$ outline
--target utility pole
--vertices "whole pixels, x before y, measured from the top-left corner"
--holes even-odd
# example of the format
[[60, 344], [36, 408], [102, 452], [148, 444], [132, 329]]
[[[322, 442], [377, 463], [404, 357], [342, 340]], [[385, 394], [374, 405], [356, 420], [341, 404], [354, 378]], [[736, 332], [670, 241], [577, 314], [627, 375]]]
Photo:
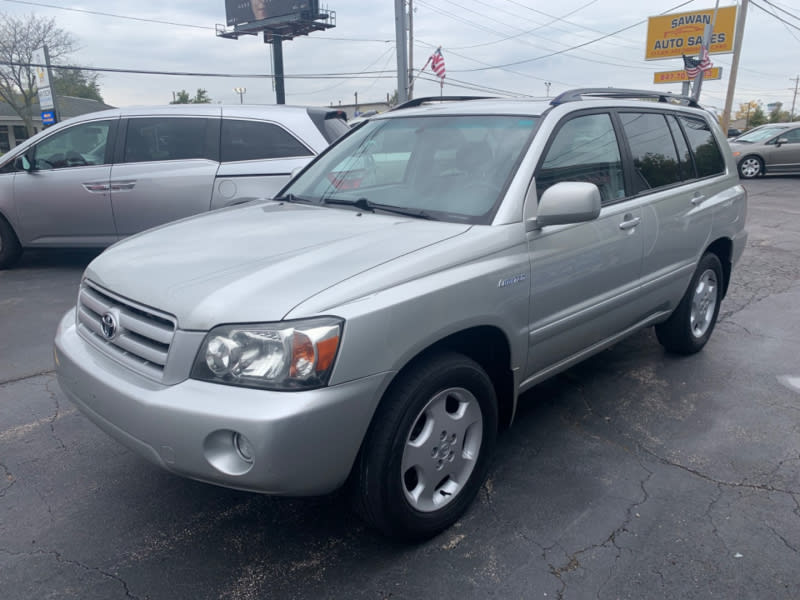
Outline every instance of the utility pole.
[[727, 132], [730, 122], [730, 117], [735, 90], [745, 22], [749, 0], [742, 0], [741, 7], [737, 19], [732, 61], [728, 87], [721, 125], [723, 132]]
[[413, 53], [414, 47], [413, 20], [413, 0], [408, 0], [408, 50], [409, 54], [408, 63], [408, 100], [413, 99], [413, 95], [414, 73], [413, 75], [414, 65]]
[[405, 0], [395, 0], [396, 41], [397, 69], [397, 93], [398, 103], [401, 104], [408, 100], [408, 67], [407, 54], [408, 48], [406, 32]]
[[797, 95], [798, 93], [798, 84], [800, 84], [800, 76], [797, 76], [793, 79], [789, 78], [795, 82], [795, 86], [792, 105], [790, 113], [790, 122], [794, 122], [794, 113]]

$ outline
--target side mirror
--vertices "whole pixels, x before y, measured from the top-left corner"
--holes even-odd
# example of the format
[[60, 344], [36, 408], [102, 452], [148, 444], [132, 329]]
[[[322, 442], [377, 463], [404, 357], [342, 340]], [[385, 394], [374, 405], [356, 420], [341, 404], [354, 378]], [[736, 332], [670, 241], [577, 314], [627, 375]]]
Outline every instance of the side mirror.
[[14, 164], [15, 168], [23, 171], [30, 172], [33, 170], [33, 165], [28, 156], [23, 154], [15, 159], [15, 163]]
[[790, 141], [786, 138], [778, 138], [776, 142], [776, 146], [779, 147], [783, 144], [787, 143]]
[[594, 220], [599, 216], [601, 208], [601, 198], [599, 189], [595, 184], [583, 182], [560, 182], [546, 189], [539, 200], [536, 216], [526, 221], [526, 230], [531, 231], [549, 225], [577, 223]]

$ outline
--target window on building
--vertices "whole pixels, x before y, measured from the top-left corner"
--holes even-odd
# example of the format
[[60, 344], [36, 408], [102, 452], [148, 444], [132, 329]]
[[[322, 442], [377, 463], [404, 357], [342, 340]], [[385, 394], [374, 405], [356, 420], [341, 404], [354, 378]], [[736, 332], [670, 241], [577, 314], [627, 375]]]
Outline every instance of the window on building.
[[11, 143], [9, 137], [9, 127], [6, 125], [0, 125], [0, 154], [7, 152], [11, 149]]

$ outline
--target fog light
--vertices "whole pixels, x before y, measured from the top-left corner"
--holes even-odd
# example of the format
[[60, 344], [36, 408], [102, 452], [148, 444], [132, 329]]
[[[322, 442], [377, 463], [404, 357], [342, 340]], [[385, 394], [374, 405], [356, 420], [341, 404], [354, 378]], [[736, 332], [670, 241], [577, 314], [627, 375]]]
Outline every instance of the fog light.
[[233, 443], [236, 450], [241, 458], [248, 463], [253, 463], [254, 450], [249, 440], [243, 435], [237, 432], [234, 432], [233, 439]]

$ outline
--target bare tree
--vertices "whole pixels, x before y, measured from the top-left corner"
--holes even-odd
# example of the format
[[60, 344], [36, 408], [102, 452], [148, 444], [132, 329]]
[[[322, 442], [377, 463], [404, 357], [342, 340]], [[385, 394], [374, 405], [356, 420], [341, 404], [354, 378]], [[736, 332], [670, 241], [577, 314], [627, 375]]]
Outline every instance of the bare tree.
[[0, 98], [11, 106], [16, 113], [22, 118], [29, 135], [33, 135], [32, 107], [36, 94], [36, 81], [35, 68], [30, 66], [34, 51], [47, 45], [50, 57], [53, 61], [75, 50], [75, 40], [71, 34], [57, 27], [54, 19], [43, 18], [32, 14], [22, 17], [0, 13]]

